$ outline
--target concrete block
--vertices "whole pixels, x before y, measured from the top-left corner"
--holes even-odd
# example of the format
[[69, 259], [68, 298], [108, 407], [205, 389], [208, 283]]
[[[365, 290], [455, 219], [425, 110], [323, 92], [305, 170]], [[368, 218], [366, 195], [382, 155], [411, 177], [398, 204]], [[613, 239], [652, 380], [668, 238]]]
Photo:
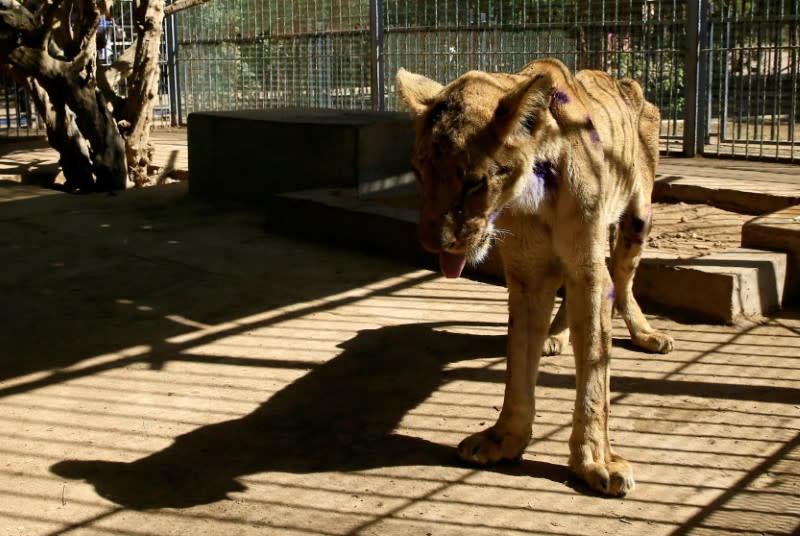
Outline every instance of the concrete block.
[[357, 188], [364, 191], [372, 191], [414, 180], [409, 165], [414, 136], [412, 122], [407, 113], [330, 110], [279, 109], [275, 110], [194, 113], [189, 116], [188, 125], [190, 193], [203, 196], [251, 201], [262, 201], [276, 193], [321, 188]]
[[727, 177], [707, 177], [688, 174], [676, 175], [665, 175], [661, 174], [656, 177], [652, 198], [653, 202], [681, 202], [706, 204], [738, 213], [758, 215], [769, 213], [800, 203], [800, 193], [797, 189], [796, 181], [781, 182], [776, 180], [769, 182], [763, 181], [759, 183], [752, 180], [732, 180]]
[[392, 206], [385, 203], [376, 203], [359, 195], [356, 188], [329, 188], [279, 194], [270, 199], [266, 216], [266, 227], [282, 233], [326, 244], [357, 248], [361, 252], [377, 253], [405, 262], [434, 269], [434, 256], [423, 251], [417, 237], [417, 210], [402, 206]]
[[[271, 202], [267, 225], [277, 230], [331, 244], [346, 246], [356, 246], [363, 251], [376, 252], [419, 265], [435, 271], [439, 270], [437, 256], [425, 251], [419, 242], [417, 226], [418, 220], [418, 210], [415, 203], [408, 203], [408, 189], [403, 188], [398, 196], [390, 192], [382, 194], [360, 195], [355, 189], [323, 189], [280, 194]], [[479, 266], [467, 266], [464, 273], [468, 276], [502, 283], [505, 276], [499, 250], [494, 248]], [[294, 214], [303, 213], [303, 221], [293, 222]]]
[[634, 291], [639, 299], [687, 312], [694, 318], [715, 322], [731, 324], [750, 318], [758, 317], [780, 308], [784, 298], [786, 282], [787, 255], [782, 253], [742, 248], [737, 248], [706, 256], [689, 259], [644, 259], [640, 265], [634, 284]]
[[[684, 260], [648, 258], [642, 260], [635, 282], [635, 293], [642, 301], [680, 311], [688, 319], [731, 324], [768, 313], [780, 307], [785, 293], [787, 254], [738, 248], [707, 256]], [[437, 257], [422, 250], [417, 237], [417, 209], [406, 199], [392, 199], [388, 193], [383, 196], [359, 196], [356, 188], [289, 192], [273, 197], [267, 214], [268, 226], [282, 232], [328, 244], [342, 245], [391, 256], [399, 260], [438, 271]], [[479, 266], [467, 271], [469, 276], [501, 282], [503, 278], [502, 262], [497, 250], [493, 250], [487, 260]]]
[[787, 294], [790, 299], [797, 300], [800, 296], [800, 204], [756, 218], [743, 225], [741, 242], [744, 247], [786, 252], [788, 256]]

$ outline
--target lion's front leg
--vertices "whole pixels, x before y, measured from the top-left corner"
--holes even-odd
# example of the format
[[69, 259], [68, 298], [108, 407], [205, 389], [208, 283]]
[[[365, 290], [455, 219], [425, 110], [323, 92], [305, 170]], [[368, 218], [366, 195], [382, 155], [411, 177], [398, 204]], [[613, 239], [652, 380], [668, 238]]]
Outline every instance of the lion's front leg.
[[571, 272], [576, 275], [568, 280], [567, 296], [574, 354], [576, 363], [576, 399], [573, 417], [573, 427], [570, 439], [570, 467], [595, 490], [612, 496], [623, 496], [634, 489], [633, 471], [629, 463], [611, 450], [608, 433], [611, 333], [611, 315], [613, 300], [610, 277], [604, 264], [601, 260], [590, 267], [581, 267]]
[[457, 449], [461, 458], [472, 463], [486, 464], [504, 460], [515, 460], [521, 457], [531, 438], [535, 403], [534, 390], [543, 344], [547, 337], [550, 317], [560, 279], [547, 276], [542, 270], [541, 277], [532, 278], [527, 274], [525, 283], [507, 273], [509, 294], [508, 349], [505, 392], [503, 406], [497, 422], [492, 426], [463, 440]]

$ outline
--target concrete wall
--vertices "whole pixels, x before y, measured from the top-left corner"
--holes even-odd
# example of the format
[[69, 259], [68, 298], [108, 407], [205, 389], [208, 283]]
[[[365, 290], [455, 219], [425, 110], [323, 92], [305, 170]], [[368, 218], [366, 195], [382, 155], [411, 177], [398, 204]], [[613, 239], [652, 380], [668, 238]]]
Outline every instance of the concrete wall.
[[407, 113], [329, 110], [280, 109], [274, 110], [194, 113], [189, 116], [188, 127], [190, 191], [200, 196], [257, 201], [282, 192], [338, 187], [351, 187], [369, 191], [411, 180], [410, 157], [413, 144], [413, 129], [411, 117]]

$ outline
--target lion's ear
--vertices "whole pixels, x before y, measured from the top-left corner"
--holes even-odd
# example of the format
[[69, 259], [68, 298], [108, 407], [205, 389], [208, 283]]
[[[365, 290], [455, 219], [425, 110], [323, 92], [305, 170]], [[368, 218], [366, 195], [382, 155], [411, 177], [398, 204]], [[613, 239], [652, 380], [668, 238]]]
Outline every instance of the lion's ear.
[[412, 73], [402, 68], [400, 68], [396, 76], [397, 91], [405, 105], [417, 116], [425, 112], [427, 108], [432, 102], [437, 94], [444, 88], [441, 84], [422, 75]]
[[493, 122], [496, 134], [501, 137], [505, 137], [520, 128], [530, 132], [541, 118], [549, 104], [554, 84], [551, 76], [547, 73], [540, 73], [520, 83], [505, 95], [497, 105]]

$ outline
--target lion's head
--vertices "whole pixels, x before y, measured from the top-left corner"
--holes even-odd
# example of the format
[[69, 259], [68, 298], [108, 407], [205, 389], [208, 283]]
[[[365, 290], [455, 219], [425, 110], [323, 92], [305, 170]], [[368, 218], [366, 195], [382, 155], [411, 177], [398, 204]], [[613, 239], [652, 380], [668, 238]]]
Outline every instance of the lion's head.
[[548, 182], [557, 179], [560, 137], [551, 134], [558, 127], [552, 108], [564, 94], [555, 89], [552, 77], [545, 72], [531, 76], [469, 72], [446, 86], [422, 76], [401, 69], [396, 76], [399, 95], [416, 118], [416, 141], [412, 160], [421, 200], [419, 235], [424, 248], [439, 255], [442, 272], [449, 277], [458, 277], [467, 262], [478, 262], [486, 255], [495, 232], [494, 221], [499, 213], [510, 206], [535, 209], [547, 194]]

